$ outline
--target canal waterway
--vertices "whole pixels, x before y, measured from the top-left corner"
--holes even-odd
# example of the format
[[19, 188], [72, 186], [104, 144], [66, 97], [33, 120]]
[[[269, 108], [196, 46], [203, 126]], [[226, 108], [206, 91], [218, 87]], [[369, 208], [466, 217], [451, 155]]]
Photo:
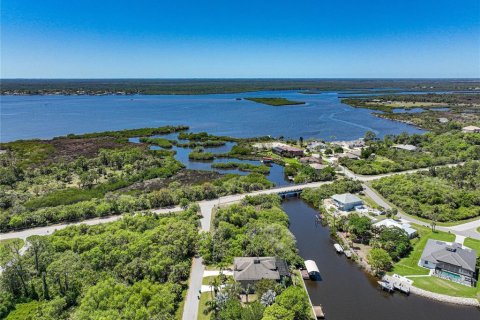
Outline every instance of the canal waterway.
[[329, 228], [315, 223], [315, 215], [319, 213], [299, 198], [289, 198], [283, 202], [282, 206], [290, 218], [290, 230], [295, 235], [300, 256], [306, 260], [315, 260], [320, 271], [321, 281], [306, 280], [306, 284], [308, 292], [314, 305], [322, 305], [327, 319], [332, 320], [424, 320], [471, 320], [480, 318], [480, 313], [478, 309], [473, 307], [466, 307], [442, 303], [411, 294], [407, 296], [397, 292], [393, 294], [386, 293], [378, 288], [377, 280], [364, 272], [352, 261], [347, 259], [344, 255], [337, 254], [333, 247], [333, 242], [330, 236]]

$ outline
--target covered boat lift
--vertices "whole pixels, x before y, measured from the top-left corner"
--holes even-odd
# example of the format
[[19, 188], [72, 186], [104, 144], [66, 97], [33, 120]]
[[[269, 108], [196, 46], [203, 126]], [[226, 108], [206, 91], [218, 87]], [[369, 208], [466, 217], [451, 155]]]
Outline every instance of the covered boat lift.
[[306, 268], [308, 273], [311, 278], [315, 278], [320, 276], [320, 273], [315, 261], [311, 260], [306, 260], [305, 262], [304, 260], [305, 266]]

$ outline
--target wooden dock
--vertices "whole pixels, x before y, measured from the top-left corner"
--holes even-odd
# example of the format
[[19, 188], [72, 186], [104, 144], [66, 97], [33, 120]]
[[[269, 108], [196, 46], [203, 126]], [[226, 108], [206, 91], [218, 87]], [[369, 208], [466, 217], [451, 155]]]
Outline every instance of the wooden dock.
[[390, 283], [393, 288], [408, 295], [410, 292], [411, 281], [408, 279], [395, 274], [392, 276], [386, 275], [382, 277], [382, 281], [385, 282]]

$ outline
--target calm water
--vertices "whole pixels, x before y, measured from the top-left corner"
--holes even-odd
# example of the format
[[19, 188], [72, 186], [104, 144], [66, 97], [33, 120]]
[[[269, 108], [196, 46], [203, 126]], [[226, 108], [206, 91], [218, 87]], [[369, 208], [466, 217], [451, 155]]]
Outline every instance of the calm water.
[[[183, 124], [191, 127], [192, 131], [207, 131], [212, 134], [245, 137], [266, 135], [283, 136], [296, 139], [314, 137], [329, 140], [355, 139], [361, 137], [368, 130], [376, 131], [377, 135], [422, 132], [412, 126], [372, 116], [370, 110], [353, 108], [340, 103], [337, 92], [307, 95], [290, 91], [264, 92], [208, 95], [148, 96], [0, 96], [0, 141], [5, 142], [19, 139], [42, 138], [50, 138], [71, 133], [81, 133], [110, 130]], [[307, 102], [304, 106], [273, 107], [235, 98], [237, 97], [283, 97]]]
[[283, 202], [282, 206], [289, 216], [290, 220], [290, 229], [295, 236], [301, 257], [307, 260], [314, 260], [319, 268], [322, 279], [321, 281], [305, 281], [313, 304], [317, 305], [321, 304], [328, 320], [360, 320], [364, 319], [373, 320], [452, 320], [471, 320], [480, 318], [480, 313], [478, 309], [471, 307], [463, 307], [441, 303], [413, 295], [407, 296], [400, 293], [389, 294], [379, 289], [375, 279], [366, 274], [353, 262], [344, 256], [336, 253], [329, 235], [329, 228], [314, 224], [314, 216], [318, 213], [299, 198], [292, 198]]
[[[217, 158], [212, 161], [193, 161], [188, 158], [189, 154], [193, 149], [174, 146], [169, 150], [175, 150], [176, 152], [175, 158], [186, 166], [186, 169], [214, 171], [224, 174], [231, 173], [242, 175], [246, 175], [250, 173], [248, 172], [237, 170], [231, 170], [215, 169], [210, 166], [214, 163], [236, 162], [247, 163], [257, 165], [261, 165], [260, 161], [247, 160], [243, 160], [231, 158]], [[285, 186], [293, 184], [289, 180], [285, 178], [283, 166], [274, 163], [270, 165], [270, 173], [265, 177], [277, 186]], [[229, 152], [235, 143], [227, 142], [226, 145], [212, 148], [204, 148], [204, 152], [221, 153]], [[176, 140], [180, 142], [188, 142], [185, 140], [178, 140], [178, 134], [170, 134], [168, 135], [159, 135], [159, 137]], [[128, 140], [135, 143], [139, 143], [139, 138], [132, 138]], [[162, 148], [155, 146], [149, 147], [154, 150]]]

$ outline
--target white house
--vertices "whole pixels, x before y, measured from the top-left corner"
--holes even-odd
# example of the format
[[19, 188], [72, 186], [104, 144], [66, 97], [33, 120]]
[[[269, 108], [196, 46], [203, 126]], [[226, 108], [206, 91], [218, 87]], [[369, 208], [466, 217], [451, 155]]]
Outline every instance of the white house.
[[363, 205], [363, 201], [361, 199], [354, 195], [349, 193], [344, 193], [346, 194], [336, 194], [331, 197], [334, 201], [336, 205], [340, 210], [349, 211], [353, 209], [354, 209], [354, 207]]
[[413, 238], [417, 235], [417, 231], [411, 227], [411, 225], [407, 223], [400, 221], [401, 222], [391, 219], [385, 219], [374, 224], [372, 225], [378, 228], [383, 226], [388, 228], [395, 227], [399, 228], [403, 230], [408, 234], [409, 238]]

